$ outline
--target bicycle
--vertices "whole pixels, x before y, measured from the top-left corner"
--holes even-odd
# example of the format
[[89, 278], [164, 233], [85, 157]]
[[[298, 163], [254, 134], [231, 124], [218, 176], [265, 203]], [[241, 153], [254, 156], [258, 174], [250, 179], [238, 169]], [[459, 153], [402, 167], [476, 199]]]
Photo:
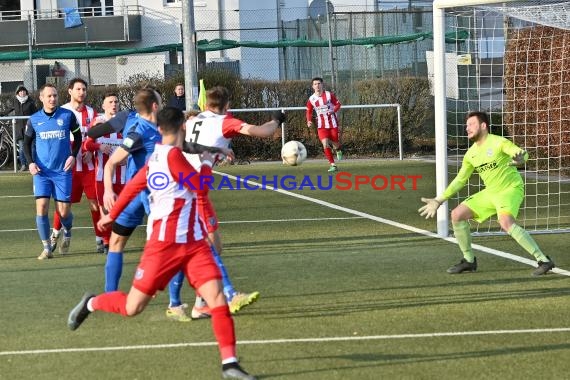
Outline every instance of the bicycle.
[[[0, 122], [0, 168], [7, 166], [12, 159], [13, 155], [13, 145], [14, 143], [11, 128], [6, 128], [5, 124]], [[17, 152], [19, 155], [19, 149], [16, 145]]]

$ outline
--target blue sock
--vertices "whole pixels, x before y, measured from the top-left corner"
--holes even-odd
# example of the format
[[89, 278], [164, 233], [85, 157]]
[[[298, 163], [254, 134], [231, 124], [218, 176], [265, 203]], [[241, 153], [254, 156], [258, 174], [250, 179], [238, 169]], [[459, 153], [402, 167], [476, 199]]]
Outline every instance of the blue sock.
[[105, 269], [105, 292], [115, 291], [118, 290], [119, 282], [122, 274], [123, 260], [123, 252], [113, 252], [109, 251], [107, 255]]
[[230, 281], [229, 276], [226, 270], [222, 260], [220, 256], [214, 247], [210, 246], [213, 256], [217, 265], [220, 270], [222, 275], [223, 289], [224, 294], [228, 302], [230, 301], [237, 292]]
[[71, 237], [71, 231], [73, 219], [73, 215], [70, 211], [66, 218], [62, 218], [60, 214], [60, 220], [64, 229], [64, 237]]
[[184, 281], [184, 274], [181, 270], [169, 281], [169, 292], [170, 302], [169, 307], [174, 307], [182, 305], [181, 298], [181, 289], [183, 285]]
[[38, 231], [40, 238], [42, 241], [49, 240], [50, 236], [50, 230], [49, 217], [46, 215], [36, 215], [36, 222]]

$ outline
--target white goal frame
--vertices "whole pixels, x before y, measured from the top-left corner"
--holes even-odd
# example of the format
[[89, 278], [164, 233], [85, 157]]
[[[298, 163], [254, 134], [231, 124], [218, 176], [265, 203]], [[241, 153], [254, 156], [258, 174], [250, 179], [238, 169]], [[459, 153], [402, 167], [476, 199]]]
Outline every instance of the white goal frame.
[[[446, 45], [445, 41], [446, 21], [446, 10], [449, 8], [459, 8], [475, 6], [495, 5], [499, 4], [506, 6], [519, 0], [435, 0], [433, 4], [433, 78], [432, 82], [434, 98], [434, 103], [436, 166], [436, 194], [442, 194], [448, 184], [448, 132], [446, 100], [447, 85], [446, 80]], [[446, 202], [438, 209], [437, 216], [437, 235], [444, 237], [449, 236], [450, 216], [448, 202]]]

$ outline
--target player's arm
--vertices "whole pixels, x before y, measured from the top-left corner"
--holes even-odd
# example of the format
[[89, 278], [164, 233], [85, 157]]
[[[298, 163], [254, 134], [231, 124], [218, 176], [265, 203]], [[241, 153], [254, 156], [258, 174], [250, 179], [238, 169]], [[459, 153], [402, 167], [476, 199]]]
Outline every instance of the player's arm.
[[182, 148], [183, 152], [191, 154], [201, 154], [205, 152], [209, 152], [213, 154], [222, 154], [231, 158], [231, 159], [235, 159], [235, 155], [232, 149], [228, 148], [211, 147], [199, 144], [189, 141], [184, 141]]
[[25, 129], [24, 134], [24, 140], [23, 144], [24, 154], [29, 165], [29, 170], [32, 175], [36, 174], [39, 170], [34, 160], [32, 153], [32, 147], [34, 143], [36, 136], [34, 128], [32, 126], [30, 119], [28, 119]]
[[145, 165], [125, 186], [114, 204], [110, 209], [109, 213], [101, 217], [100, 221], [98, 223], [98, 227], [104, 230], [108, 224], [114, 221], [135, 197], [143, 190], [147, 187], [147, 181], [146, 176], [148, 167]]
[[113, 118], [112, 118], [105, 122], [96, 125], [91, 128], [87, 131], [87, 136], [93, 138], [91, 139], [96, 139], [105, 135], [122, 131], [126, 123], [130, 111], [119, 111]]
[[176, 182], [180, 183], [190, 191], [194, 192], [200, 195], [206, 195], [208, 192], [207, 182], [200, 178], [204, 177], [212, 177], [213, 158], [207, 151], [201, 155], [201, 169], [198, 175], [191, 173], [197, 173], [195, 169], [185, 158], [180, 149], [174, 148], [169, 151], [167, 158], [170, 173]]
[[512, 160], [508, 165], [514, 166], [518, 166], [522, 165], [527, 161], [529, 157], [528, 153], [523, 149], [519, 147], [511, 141], [506, 138], [501, 145], [501, 151], [503, 152], [512, 158]]
[[306, 116], [307, 126], [312, 126], [313, 107], [313, 104], [312, 104], [309, 99], [306, 104]]
[[466, 159], [466, 155], [464, 157], [462, 165], [457, 175], [452, 182], [448, 185], [443, 194], [434, 198], [421, 198], [421, 201], [426, 204], [417, 210], [421, 216], [425, 216], [426, 219], [434, 217], [440, 205], [446, 201], [465, 186], [474, 170], [474, 167]]
[[240, 134], [257, 137], [268, 137], [272, 136], [277, 128], [285, 121], [286, 117], [284, 113], [280, 111], [274, 111], [272, 114], [272, 120], [268, 122], [261, 125], [253, 125], [245, 123], [241, 124], [241, 127], [239, 131]]
[[331, 93], [331, 102], [333, 105], [333, 112], [336, 113], [340, 110], [341, 106], [341, 104], [337, 98], [336, 98], [335, 94]]
[[75, 163], [76, 157], [80, 150], [82, 145], [82, 137], [81, 130], [76, 118], [72, 117], [72, 124], [70, 129], [74, 140], [72, 146], [71, 155], [67, 159], [64, 165], [64, 171], [68, 171], [72, 169]]
[[87, 137], [83, 143], [83, 147], [82, 145], [83, 150], [88, 151], [92, 151], [92, 152], [100, 150], [101, 144], [99, 143], [95, 140], [89, 137]]
[[106, 163], [104, 167], [103, 177], [104, 187], [104, 191], [103, 202], [105, 209], [110, 210], [113, 206], [116, 199], [116, 195], [113, 190], [113, 177], [117, 166], [127, 158], [130, 153], [122, 147], [118, 147], [109, 158]]

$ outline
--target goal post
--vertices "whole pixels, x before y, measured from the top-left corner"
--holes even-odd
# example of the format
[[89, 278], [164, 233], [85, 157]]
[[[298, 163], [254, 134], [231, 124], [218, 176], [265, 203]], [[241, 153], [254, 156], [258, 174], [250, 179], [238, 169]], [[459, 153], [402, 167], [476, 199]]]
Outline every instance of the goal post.
[[[527, 194], [519, 215], [519, 221], [528, 231], [537, 233], [570, 232], [570, 69], [570, 1], [466, 0], [435, 0], [433, 4], [433, 29], [434, 37], [432, 86], [434, 95], [436, 154], [436, 192], [441, 194], [461, 164], [461, 160], [470, 144], [465, 134], [464, 117], [468, 110], [485, 110], [490, 116], [492, 133], [504, 135], [529, 152], [530, 158], [523, 172]], [[437, 231], [439, 236], [449, 236], [449, 202], [439, 208], [437, 215]], [[469, 184], [450, 203], [455, 204], [482, 188], [475, 175]], [[496, 221], [489, 221], [477, 226], [476, 234], [500, 233]], [[445, 36], [454, 31], [459, 38], [446, 44]], [[453, 83], [447, 83], [451, 73], [455, 75]]]

